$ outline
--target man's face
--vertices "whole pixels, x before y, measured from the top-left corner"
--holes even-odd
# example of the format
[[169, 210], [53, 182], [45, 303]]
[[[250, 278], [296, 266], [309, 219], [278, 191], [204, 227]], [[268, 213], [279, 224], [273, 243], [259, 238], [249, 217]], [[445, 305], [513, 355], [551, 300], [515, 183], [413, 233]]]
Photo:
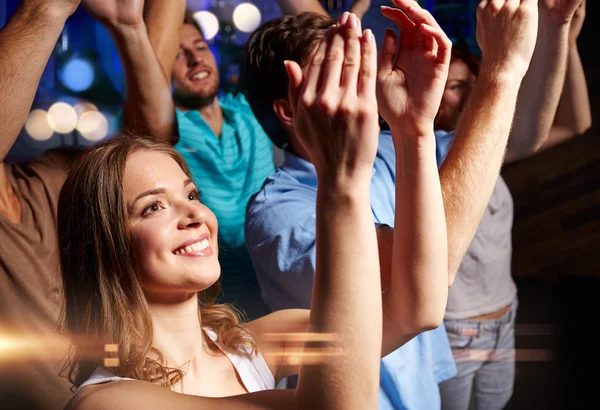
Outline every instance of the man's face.
[[219, 74], [215, 58], [199, 30], [191, 24], [184, 24], [181, 31], [180, 47], [172, 71], [172, 78], [174, 89], [174, 96], [176, 103], [191, 109], [201, 108], [213, 102], [217, 94], [219, 86]]

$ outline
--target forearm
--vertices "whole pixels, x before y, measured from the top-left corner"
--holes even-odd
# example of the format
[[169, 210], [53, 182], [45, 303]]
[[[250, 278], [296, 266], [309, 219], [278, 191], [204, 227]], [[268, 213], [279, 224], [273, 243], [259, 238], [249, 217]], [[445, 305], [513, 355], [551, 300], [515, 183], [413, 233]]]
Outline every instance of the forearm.
[[390, 283], [390, 291], [385, 293], [383, 300], [384, 315], [410, 338], [421, 332], [438, 327], [443, 318], [448, 294], [447, 236], [443, 202], [435, 155], [435, 139], [432, 131], [431, 135], [418, 137], [404, 136], [396, 139], [396, 191], [395, 223]]
[[169, 84], [162, 71], [151, 44], [144, 23], [132, 26], [114, 26], [110, 28], [117, 45], [125, 71], [126, 83], [125, 98], [123, 112], [123, 126], [126, 131], [142, 136], [148, 136], [161, 141], [173, 143], [177, 134], [175, 109]]
[[448, 270], [451, 284], [481, 220], [498, 177], [501, 164], [503, 159], [515, 109], [516, 99], [521, 79], [518, 75], [498, 75], [487, 70], [485, 62], [467, 108], [459, 125], [453, 145], [440, 169], [440, 176], [448, 234]]
[[152, 1], [146, 1], [144, 9], [144, 20], [146, 24], [150, 41], [162, 68], [166, 79], [170, 83], [172, 69], [178, 50], [186, 7], [186, 0], [154, 0]]
[[584, 133], [591, 125], [592, 119], [587, 84], [585, 75], [576, 43], [569, 47], [567, 63], [567, 72], [555, 120], [555, 125], [568, 128], [576, 135]]
[[[381, 313], [381, 287], [378, 273], [377, 244], [369, 200], [369, 181], [353, 186], [354, 192], [349, 193], [347, 189], [331, 189], [331, 185], [319, 180], [319, 188], [317, 196], [317, 251], [316, 270], [311, 308], [310, 327], [312, 332], [332, 334], [340, 341], [331, 344], [330, 349], [322, 356], [323, 364], [319, 366], [303, 366], [300, 373], [299, 390], [307, 394], [302, 394], [302, 408], [311, 408], [319, 402], [326, 408], [370, 408], [377, 402], [379, 370], [378, 365], [381, 349], [382, 318]], [[342, 347], [340, 353], [335, 350], [336, 346]]]
[[2, 121], [2, 126], [0, 130], [0, 162], [4, 160], [19, 134], [26, 120], [35, 96], [39, 82], [59, 36], [70, 13], [61, 11], [56, 11], [44, 6], [29, 6], [22, 3], [0, 34], [0, 117]]
[[508, 143], [507, 152], [507, 161], [518, 159], [532, 154], [542, 146], [547, 138], [553, 123], [565, 79], [568, 45], [569, 23], [556, 22], [554, 18], [540, 11], [540, 21], [536, 46], [531, 63], [520, 88], [518, 96], [514, 124]]
[[303, 12], [311, 12], [327, 16], [330, 16], [327, 12], [317, 0], [277, 0], [278, 3], [284, 15], [294, 15], [299, 14]]
[[349, 11], [352, 13], [356, 14], [358, 18], [362, 19], [370, 7], [371, 3], [371, 0], [355, 0]]

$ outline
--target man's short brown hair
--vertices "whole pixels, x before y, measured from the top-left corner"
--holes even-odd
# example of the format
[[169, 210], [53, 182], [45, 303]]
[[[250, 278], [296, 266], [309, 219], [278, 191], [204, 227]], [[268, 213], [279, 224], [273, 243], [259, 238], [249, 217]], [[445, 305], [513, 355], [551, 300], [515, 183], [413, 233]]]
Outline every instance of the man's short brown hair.
[[194, 26], [200, 33], [203, 39], [205, 38], [204, 33], [201, 26], [198, 21], [194, 18], [194, 12], [188, 9], [186, 9], [184, 17], [184, 24], [188, 24]]
[[252, 34], [246, 45], [241, 66], [241, 85], [254, 114], [275, 145], [281, 148], [287, 147], [287, 137], [273, 110], [273, 103], [278, 99], [287, 97], [288, 89], [288, 77], [283, 62], [287, 60], [295, 61], [302, 66], [305, 64], [316, 44], [334, 23], [329, 17], [313, 13], [306, 12], [295, 16], [285, 16], [265, 23]]

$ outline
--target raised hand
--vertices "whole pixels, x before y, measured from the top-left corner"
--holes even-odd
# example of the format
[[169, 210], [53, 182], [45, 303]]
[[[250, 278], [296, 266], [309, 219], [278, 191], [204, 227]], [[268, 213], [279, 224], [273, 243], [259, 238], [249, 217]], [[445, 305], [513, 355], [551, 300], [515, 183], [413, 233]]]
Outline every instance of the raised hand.
[[144, 0], [82, 0], [82, 4], [93, 17], [103, 23], [110, 26], [125, 25], [135, 25], [143, 22], [143, 18]]
[[582, 28], [586, 15], [586, 0], [583, 0], [575, 12], [573, 16], [569, 30], [569, 44], [571, 45], [576, 44], [577, 40]]
[[370, 181], [374, 159], [378, 143], [378, 117], [375, 90], [376, 60], [376, 45], [372, 33], [368, 30], [361, 36], [360, 21], [355, 15], [345, 13], [340, 19], [340, 24], [332, 27], [320, 43], [304, 74], [298, 64], [290, 61], [285, 64], [290, 78], [289, 97], [294, 119], [295, 128], [299, 139], [316, 168], [319, 178], [334, 178], [333, 183], [346, 182], [356, 177], [363, 181]]
[[496, 74], [518, 75], [522, 78], [528, 69], [536, 43], [538, 22], [537, 0], [482, 0], [477, 9], [477, 41], [482, 52], [482, 75], [487, 70]]
[[422, 9], [414, 0], [393, 0], [394, 4], [402, 9], [386, 7], [381, 8], [382, 14], [395, 23], [401, 33], [398, 46], [398, 40], [392, 30], [386, 30], [380, 57], [377, 79], [377, 97], [381, 114], [389, 125], [395, 135], [401, 134], [420, 135], [433, 133], [433, 122], [439, 107], [447, 78], [451, 54], [451, 42], [428, 11]]
[[540, 13], [548, 13], [551, 17], [556, 19], [558, 22], [569, 23], [577, 10], [581, 5], [585, 1], [581, 0], [539, 0], [539, 7]]

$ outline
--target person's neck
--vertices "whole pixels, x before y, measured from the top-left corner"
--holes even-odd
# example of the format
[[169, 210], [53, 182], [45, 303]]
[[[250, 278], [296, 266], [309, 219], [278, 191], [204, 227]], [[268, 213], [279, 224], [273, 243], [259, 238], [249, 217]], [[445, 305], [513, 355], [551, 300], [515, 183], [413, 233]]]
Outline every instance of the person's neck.
[[[224, 118], [222, 109], [220, 105], [217, 97], [215, 97], [212, 102], [196, 109], [204, 120], [209, 126], [216, 136], [220, 138], [222, 130]], [[181, 107], [177, 107], [183, 111], [189, 111], [189, 108]]]
[[13, 223], [19, 223], [21, 218], [21, 210], [18, 198], [12, 186], [5, 167], [3, 163], [0, 161], [0, 215], [4, 216]]
[[197, 295], [193, 294], [190, 298], [182, 302], [165, 304], [157, 303], [149, 303], [154, 329], [154, 336], [153, 347], [157, 348], [164, 356], [168, 367], [179, 368], [189, 374], [199, 374], [199, 364], [204, 353], [210, 350], [204, 339], [199, 311]]

